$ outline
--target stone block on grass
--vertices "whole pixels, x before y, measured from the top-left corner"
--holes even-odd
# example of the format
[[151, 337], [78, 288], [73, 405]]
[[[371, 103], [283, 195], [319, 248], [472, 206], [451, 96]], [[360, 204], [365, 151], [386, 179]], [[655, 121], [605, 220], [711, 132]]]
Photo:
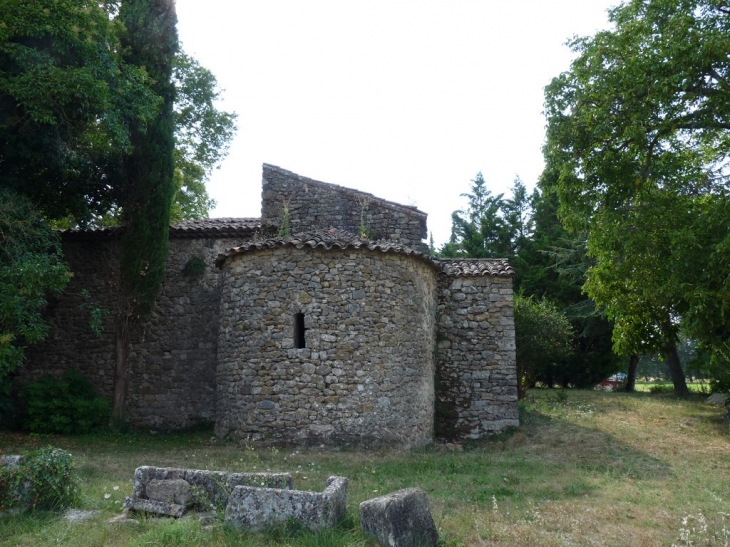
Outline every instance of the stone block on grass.
[[424, 491], [418, 488], [408, 488], [362, 502], [360, 506], [360, 516], [363, 532], [368, 536], [374, 537], [383, 547], [428, 547], [435, 546], [439, 541], [438, 533], [428, 507], [427, 497]]
[[175, 479], [161, 480], [153, 479], [148, 482], [146, 486], [146, 494], [148, 499], [163, 502], [185, 506], [191, 505], [193, 501], [193, 497], [191, 487], [189, 483], [182, 479]]
[[124, 503], [124, 507], [131, 510], [178, 518], [183, 516], [187, 510], [187, 506], [161, 501], [127, 497]]
[[200, 505], [208, 509], [212, 505], [226, 507], [230, 492], [237, 486], [244, 485], [291, 489], [292, 481], [290, 473], [231, 473], [219, 471], [142, 466], [135, 469], [134, 484], [132, 496], [125, 499], [125, 507], [132, 510], [176, 517], [181, 517], [192, 505]]
[[233, 489], [226, 509], [225, 520], [238, 529], [259, 530], [294, 519], [313, 532], [323, 528], [332, 528], [345, 516], [348, 480], [343, 477], [330, 477], [327, 481], [325, 490], [320, 493], [305, 491], [238, 486]]

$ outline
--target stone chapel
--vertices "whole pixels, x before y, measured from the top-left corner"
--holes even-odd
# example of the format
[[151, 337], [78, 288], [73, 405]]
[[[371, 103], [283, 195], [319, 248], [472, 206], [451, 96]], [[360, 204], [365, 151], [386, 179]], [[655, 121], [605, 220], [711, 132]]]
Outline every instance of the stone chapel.
[[[427, 235], [426, 214], [416, 208], [387, 201], [367, 193], [313, 180], [265, 163], [263, 167], [261, 218], [219, 218], [185, 221], [172, 226], [165, 279], [153, 312], [138, 325], [132, 337], [127, 415], [133, 427], [175, 429], [213, 421], [218, 436], [271, 444], [385, 444], [421, 447], [435, 438], [472, 439], [518, 425], [512, 267], [503, 259], [437, 259], [429, 256], [423, 241]], [[91, 380], [100, 396], [113, 393], [114, 331], [111, 316], [101, 337], [95, 337], [80, 306], [83, 287], [103, 306], [113, 310], [117, 280], [120, 227], [89, 230], [69, 230], [62, 234], [63, 250], [74, 276], [65, 294], [51, 302], [46, 313], [53, 330], [46, 342], [30, 349], [18, 382], [75, 368]]]

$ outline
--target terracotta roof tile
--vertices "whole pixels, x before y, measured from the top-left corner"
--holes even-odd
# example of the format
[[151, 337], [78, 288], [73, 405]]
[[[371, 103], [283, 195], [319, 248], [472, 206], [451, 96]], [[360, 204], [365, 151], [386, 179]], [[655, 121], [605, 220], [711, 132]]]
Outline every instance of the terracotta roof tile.
[[215, 237], [219, 237], [234, 236], [246, 233], [252, 233], [261, 228], [261, 218], [231, 218], [222, 217], [205, 219], [185, 220], [177, 223], [170, 226], [170, 233], [171, 237], [198, 237], [202, 236]]
[[355, 234], [334, 228], [323, 232], [306, 233], [285, 237], [277, 237], [252, 240], [218, 255], [216, 264], [220, 269], [228, 258], [241, 254], [245, 254], [259, 250], [290, 246], [298, 249], [307, 248], [330, 250], [335, 249], [363, 249], [407, 255], [426, 262], [438, 269], [445, 275], [451, 277], [470, 277], [487, 276], [510, 277], [515, 275], [514, 269], [510, 266], [506, 259], [434, 259], [423, 253], [410, 247], [387, 241], [372, 241]]
[[473, 277], [485, 276], [508, 277], [514, 277], [515, 271], [506, 259], [500, 259], [484, 258], [482, 259], [441, 259], [437, 261], [445, 275], [452, 277], [468, 276]]
[[[209, 218], [205, 219], [185, 220], [171, 225], [169, 233], [171, 238], [178, 238], [235, 237], [243, 235], [251, 235], [262, 227], [260, 218]], [[101, 227], [77, 228], [62, 231], [61, 236], [77, 239], [115, 237], [123, 234], [123, 226], [102, 226]]]
[[291, 236], [252, 240], [218, 255], [216, 265], [220, 268], [229, 257], [258, 250], [289, 246], [301, 249], [306, 247], [329, 250], [334, 249], [364, 249], [410, 255], [433, 264], [431, 258], [421, 252], [404, 245], [387, 241], [372, 241], [346, 231], [333, 228], [324, 232], [304, 233]]

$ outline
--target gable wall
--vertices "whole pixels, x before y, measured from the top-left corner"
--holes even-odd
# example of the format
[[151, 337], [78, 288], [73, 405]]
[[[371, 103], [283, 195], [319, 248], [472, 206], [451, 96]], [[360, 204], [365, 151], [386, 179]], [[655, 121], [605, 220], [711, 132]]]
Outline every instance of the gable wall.
[[361, 218], [368, 238], [373, 240], [386, 239], [420, 250], [424, 248], [422, 241], [427, 237], [426, 214], [415, 209], [386, 201], [366, 193], [306, 178], [273, 166], [264, 165], [262, 188], [262, 223], [280, 226], [284, 215], [284, 204], [288, 204], [291, 233], [336, 228], [357, 234], [361, 232]]

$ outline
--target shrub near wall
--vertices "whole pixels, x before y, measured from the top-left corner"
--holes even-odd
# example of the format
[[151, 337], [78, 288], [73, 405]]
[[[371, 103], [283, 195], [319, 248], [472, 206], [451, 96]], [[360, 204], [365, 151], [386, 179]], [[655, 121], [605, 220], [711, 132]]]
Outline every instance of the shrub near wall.
[[90, 382], [77, 371], [67, 371], [60, 380], [50, 376], [45, 376], [34, 382], [30, 382], [25, 385], [20, 394], [24, 409], [20, 425], [34, 433], [84, 434], [107, 424], [110, 416], [111, 407], [109, 399], [97, 397]]

